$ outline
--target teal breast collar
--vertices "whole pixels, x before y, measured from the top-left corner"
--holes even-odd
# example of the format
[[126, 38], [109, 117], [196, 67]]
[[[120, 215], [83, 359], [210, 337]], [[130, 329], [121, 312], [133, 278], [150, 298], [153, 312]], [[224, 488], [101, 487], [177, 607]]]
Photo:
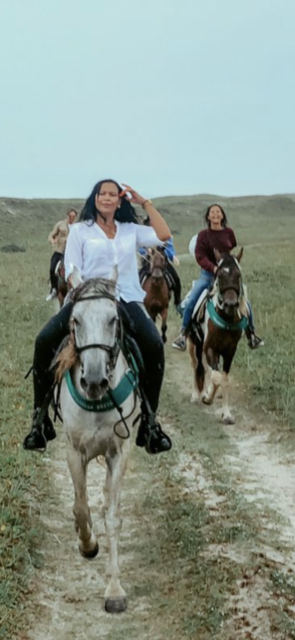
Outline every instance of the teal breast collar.
[[220, 328], [225, 330], [236, 331], [240, 331], [245, 329], [248, 325], [248, 319], [244, 316], [239, 322], [235, 323], [231, 323], [227, 322], [222, 318], [217, 313], [212, 300], [208, 300], [207, 304], [207, 308], [210, 318], [214, 324], [216, 326]]
[[[83, 409], [87, 411], [99, 413], [113, 410], [117, 406], [121, 406], [123, 403], [138, 386], [138, 369], [134, 359], [132, 357], [132, 363], [135, 369], [128, 369], [116, 388], [112, 390], [111, 395], [107, 392], [101, 399], [102, 400], [92, 401], [88, 400], [81, 395], [74, 386], [71, 376], [70, 371], [66, 371], [65, 375], [65, 379], [70, 393], [75, 402]], [[112, 395], [113, 397], [115, 402], [113, 402]]]

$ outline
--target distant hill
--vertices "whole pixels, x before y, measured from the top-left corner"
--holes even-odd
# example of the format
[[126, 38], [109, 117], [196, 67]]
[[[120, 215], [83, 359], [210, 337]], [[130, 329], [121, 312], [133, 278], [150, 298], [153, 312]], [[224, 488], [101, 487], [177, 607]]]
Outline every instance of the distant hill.
[[[287, 240], [295, 237], [295, 194], [265, 196], [223, 197], [207, 194], [185, 196], [169, 196], [154, 199], [154, 203], [167, 221], [174, 236], [178, 252], [186, 251], [188, 239], [204, 226], [203, 220], [206, 209], [210, 204], [219, 203], [224, 207], [228, 217], [229, 225], [234, 228], [240, 244], [245, 244], [261, 240]], [[47, 238], [49, 232], [56, 221], [64, 217], [68, 208], [73, 205], [79, 212], [83, 206], [84, 200], [37, 199], [0, 198], [0, 246], [9, 243], [20, 243], [26, 246], [40, 245], [40, 238], [44, 239], [44, 246], [46, 246]]]

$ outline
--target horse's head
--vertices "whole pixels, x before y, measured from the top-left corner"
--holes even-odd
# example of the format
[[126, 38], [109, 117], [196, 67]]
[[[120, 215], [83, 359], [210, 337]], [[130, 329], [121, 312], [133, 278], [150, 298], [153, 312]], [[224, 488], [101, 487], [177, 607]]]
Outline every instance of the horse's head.
[[165, 254], [165, 248], [161, 246], [151, 250], [150, 267], [151, 275], [153, 279], [157, 280], [164, 277], [164, 273], [166, 269], [167, 263], [167, 258]]
[[243, 247], [237, 256], [226, 254], [221, 254], [216, 250], [214, 250], [218, 265], [216, 273], [216, 281], [218, 297], [218, 307], [224, 310], [227, 315], [232, 316], [235, 314], [239, 307], [241, 298], [243, 295], [243, 288], [241, 272], [239, 264], [243, 254]]
[[83, 390], [91, 400], [99, 400], [105, 393], [108, 388], [117, 360], [120, 348], [121, 327], [119, 319], [115, 294], [115, 282], [102, 279], [92, 279], [82, 284], [75, 290], [74, 299], [74, 304], [70, 323], [76, 349], [80, 360], [79, 381]]

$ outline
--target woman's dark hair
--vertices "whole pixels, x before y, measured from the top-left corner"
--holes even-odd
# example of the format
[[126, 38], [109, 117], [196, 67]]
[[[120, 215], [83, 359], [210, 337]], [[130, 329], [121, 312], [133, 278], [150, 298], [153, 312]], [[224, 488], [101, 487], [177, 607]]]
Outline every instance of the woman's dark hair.
[[205, 223], [207, 224], [208, 228], [210, 228], [210, 225], [209, 216], [211, 208], [216, 206], [217, 207], [220, 209], [223, 215], [223, 220], [222, 218], [221, 225], [222, 227], [226, 227], [227, 225], [227, 218], [224, 209], [218, 204], [211, 204], [207, 209], [204, 218]]
[[[111, 179], [105, 179], [98, 182], [94, 187], [90, 195], [87, 199], [85, 203], [81, 212], [79, 220], [82, 221], [90, 220], [92, 223], [96, 222], [97, 217], [98, 213], [97, 209], [95, 205], [95, 199], [96, 195], [99, 195], [101, 188], [104, 183], [109, 182], [113, 183], [118, 189], [119, 195], [122, 190], [119, 184], [115, 180]], [[120, 222], [133, 222], [138, 224], [138, 219], [134, 207], [130, 203], [126, 196], [123, 196], [121, 200], [121, 206], [116, 210], [115, 214], [114, 219]]]

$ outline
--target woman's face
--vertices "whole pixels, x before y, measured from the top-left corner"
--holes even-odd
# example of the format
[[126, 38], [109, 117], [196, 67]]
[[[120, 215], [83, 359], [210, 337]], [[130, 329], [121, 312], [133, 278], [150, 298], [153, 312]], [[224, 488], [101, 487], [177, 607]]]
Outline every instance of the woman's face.
[[120, 200], [118, 187], [114, 183], [110, 182], [105, 182], [101, 185], [100, 192], [95, 197], [95, 205], [99, 212], [106, 215], [113, 215], [120, 204]]
[[215, 205], [211, 207], [208, 215], [208, 219], [210, 223], [210, 225], [218, 226], [222, 227], [222, 222], [224, 217], [222, 212], [219, 206]]

